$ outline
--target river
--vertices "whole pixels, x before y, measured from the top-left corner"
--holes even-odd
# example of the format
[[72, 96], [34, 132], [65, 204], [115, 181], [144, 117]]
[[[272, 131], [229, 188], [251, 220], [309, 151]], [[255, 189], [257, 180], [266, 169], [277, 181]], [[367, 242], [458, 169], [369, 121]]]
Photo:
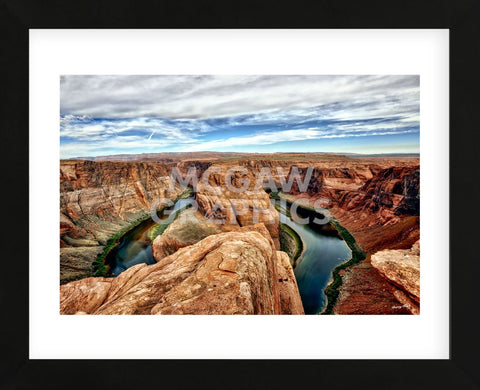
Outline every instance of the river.
[[295, 222], [282, 211], [279, 210], [280, 222], [285, 224], [292, 228], [301, 238], [303, 242], [303, 251], [296, 264], [294, 271], [305, 312], [307, 314], [318, 314], [325, 308], [327, 301], [324, 290], [332, 279], [332, 271], [339, 265], [349, 260], [352, 256], [352, 252], [344, 240], [337, 236], [323, 233], [317, 229], [312, 229], [312, 223], [304, 225]]
[[[335, 267], [351, 258], [351, 250], [341, 238], [323, 233], [310, 224], [304, 225], [295, 222], [279, 210], [280, 222], [286, 224], [296, 231], [303, 241], [303, 251], [298, 260], [294, 271], [297, 281], [304, 308], [306, 314], [319, 314], [327, 304], [324, 290], [332, 278], [332, 272]], [[109, 266], [108, 276], [117, 276], [128, 268], [140, 263], [155, 264], [152, 252], [152, 244], [148, 234], [149, 230], [157, 226], [156, 222], [149, 218], [131, 229], [120, 238], [119, 244], [112, 249], [105, 258], [105, 264]], [[194, 197], [178, 200], [174, 206], [165, 209], [173, 213], [191, 203]], [[160, 219], [168, 218], [167, 212], [163, 211], [158, 214]]]
[[[157, 223], [151, 218], [149, 218], [130, 230], [121, 237], [118, 245], [111, 250], [105, 258], [105, 264], [109, 266], [109, 270], [106, 276], [118, 276], [120, 273], [133, 266], [140, 263], [155, 264], [152, 252], [152, 243], [148, 235], [149, 230], [157, 226]], [[160, 219], [164, 220], [170, 217], [169, 215], [186, 206], [192, 202], [194, 197], [184, 199], [180, 199], [172, 206], [165, 209], [157, 214]], [[170, 213], [165, 212], [167, 209]]]

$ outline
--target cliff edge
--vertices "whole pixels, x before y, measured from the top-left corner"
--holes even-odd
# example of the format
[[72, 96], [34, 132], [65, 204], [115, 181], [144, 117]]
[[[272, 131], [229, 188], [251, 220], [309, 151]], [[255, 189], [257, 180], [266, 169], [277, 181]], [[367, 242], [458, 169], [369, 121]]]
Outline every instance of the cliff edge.
[[235, 231], [211, 235], [195, 244], [180, 249], [173, 254], [163, 258], [153, 265], [140, 264], [130, 268], [115, 278], [92, 277], [64, 284], [60, 288], [60, 314], [304, 314], [300, 297], [291, 266], [281, 251], [279, 256], [271, 237], [263, 223], [251, 226], [242, 227]]

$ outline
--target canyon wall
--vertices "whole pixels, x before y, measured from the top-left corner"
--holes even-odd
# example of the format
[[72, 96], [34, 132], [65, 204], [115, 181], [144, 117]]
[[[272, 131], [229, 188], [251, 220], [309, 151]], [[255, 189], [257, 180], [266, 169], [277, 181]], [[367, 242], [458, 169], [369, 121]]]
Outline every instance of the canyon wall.
[[[248, 170], [244, 172], [237, 171], [231, 173], [230, 179], [226, 179], [228, 173], [228, 167], [217, 165], [213, 165], [204, 173], [209, 176], [205, 180], [201, 180], [196, 187], [196, 199], [199, 209], [211, 218], [222, 221], [221, 226], [223, 230], [228, 230], [236, 226], [247, 226], [258, 223], [264, 223], [270, 234], [274, 242], [277, 249], [280, 249], [279, 234], [279, 218], [278, 213], [271, 204], [269, 195], [265, 192], [262, 186], [258, 186], [254, 175]], [[230, 185], [227, 185], [226, 180]]]
[[[408, 249], [419, 239], [420, 186], [420, 168], [418, 158], [347, 158], [341, 156], [337, 159], [331, 158], [320, 162], [304, 160], [242, 160], [237, 164], [247, 167], [257, 176], [263, 167], [268, 167], [278, 188], [281, 189], [282, 181], [286, 182], [294, 167], [298, 168], [302, 182], [305, 178], [308, 167], [313, 170], [305, 192], [301, 191], [298, 182], [294, 181], [286, 197], [291, 200], [302, 199], [308, 200], [312, 206], [316, 200], [323, 199], [322, 205], [352, 233], [365, 251], [369, 253], [384, 249]], [[276, 171], [279, 166], [282, 172]]]
[[[376, 252], [388, 249], [408, 250], [419, 240], [420, 234], [419, 214], [420, 210], [420, 170], [418, 158], [395, 159], [381, 158], [339, 158], [319, 163], [312, 161], [247, 161], [240, 163], [258, 173], [263, 166], [268, 166], [278, 187], [291, 173], [293, 167], [297, 167], [302, 180], [306, 177], [307, 168], [312, 167], [312, 174], [305, 192], [300, 191], [299, 184], [295, 181], [286, 196], [289, 200], [308, 199], [311, 205], [318, 199], [326, 199], [329, 213], [353, 234], [357, 242], [366, 253], [366, 260], [341, 271], [342, 283], [339, 289], [340, 293], [334, 309], [335, 314], [403, 314], [419, 312], [418, 302], [409, 298], [411, 294], [395, 283], [371, 264], [370, 256]], [[277, 171], [276, 167], [282, 167], [281, 173]]]
[[[190, 168], [195, 168], [198, 179], [214, 163], [197, 159], [181, 161], [166, 159], [161, 161], [84, 161], [70, 160], [60, 161], [60, 211], [61, 283], [63, 283], [92, 275], [92, 264], [97, 254], [101, 252], [107, 240], [127, 227], [140, 218], [147, 216], [155, 202], [162, 198], [175, 200], [183, 191], [178, 182], [172, 186], [172, 168], [176, 167], [181, 175], [185, 178]], [[226, 218], [221, 227], [223, 232], [239, 226], [247, 226], [259, 222], [264, 222], [272, 237], [277, 249], [279, 249], [279, 222], [278, 213], [270, 204], [268, 194], [261, 188], [254, 189], [255, 181], [251, 176], [252, 187], [244, 192], [230, 191], [225, 184], [225, 173], [230, 166], [220, 165], [216, 166], [221, 172], [210, 175], [209, 186], [199, 180], [198, 185], [188, 183], [196, 188], [195, 196], [201, 211], [216, 219]], [[241, 187], [240, 173], [235, 174], [232, 180], [234, 186]], [[213, 185], [217, 191], [212, 191]]]
[[[333, 310], [335, 314], [392, 314], [419, 313], [419, 302], [409, 300], [410, 294], [394, 283], [376, 268], [372, 266], [370, 256], [378, 251], [389, 249], [409, 249], [420, 239], [419, 213], [420, 209], [420, 169], [416, 163], [405, 166], [384, 167], [375, 165], [362, 169], [320, 170], [314, 172], [314, 178], [307, 192], [308, 196], [313, 200], [320, 197], [329, 199], [329, 211], [355, 238], [367, 255], [365, 260], [341, 272], [342, 284], [339, 289], [340, 293]], [[400, 263], [396, 264], [400, 270]]]
[[60, 162], [60, 279], [61, 283], [92, 275], [92, 263], [109, 238], [128, 226], [136, 220], [148, 214], [154, 202], [161, 198], [174, 199], [182, 193], [180, 186], [175, 186], [171, 189], [170, 167], [166, 163], [69, 161]]

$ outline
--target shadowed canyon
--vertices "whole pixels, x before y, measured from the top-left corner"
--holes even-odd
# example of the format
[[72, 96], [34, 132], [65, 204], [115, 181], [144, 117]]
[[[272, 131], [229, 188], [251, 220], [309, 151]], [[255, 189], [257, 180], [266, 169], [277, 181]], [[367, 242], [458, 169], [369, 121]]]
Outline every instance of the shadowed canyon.
[[[420, 314], [420, 169], [418, 156], [370, 156], [303, 153], [276, 153], [266, 154], [200, 152], [110, 156], [103, 158], [61, 160], [60, 165], [60, 313], [66, 314]], [[299, 229], [292, 218], [296, 202], [301, 216], [332, 217], [326, 224]], [[187, 186], [181, 185], [171, 173], [175, 171], [184, 179], [194, 167], [195, 175]], [[272, 191], [268, 184], [282, 188], [286, 182], [292, 183], [288, 191]], [[270, 181], [258, 182], [266, 168], [272, 174]], [[152, 220], [151, 210], [157, 211], [156, 216], [167, 223], [159, 224]], [[323, 212], [310, 208], [316, 201], [321, 201]], [[300, 180], [291, 180], [294, 172], [298, 172]], [[275, 202], [285, 201], [284, 209]], [[307, 188], [300, 188], [303, 180]]]

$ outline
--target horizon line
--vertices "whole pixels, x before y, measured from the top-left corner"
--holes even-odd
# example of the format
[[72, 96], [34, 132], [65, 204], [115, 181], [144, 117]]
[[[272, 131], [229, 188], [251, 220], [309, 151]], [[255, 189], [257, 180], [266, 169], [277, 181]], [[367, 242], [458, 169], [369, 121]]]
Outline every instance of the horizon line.
[[343, 152], [294, 152], [296, 151], [288, 152], [228, 152], [214, 151], [204, 150], [206, 151], [182, 152], [153, 152], [131, 153], [123, 153], [104, 155], [96, 155], [84, 156], [68, 157], [64, 158], [60, 157], [60, 160], [76, 160], [98, 158], [104, 158], [120, 156], [140, 156], [144, 155], [179, 154], [192, 154], [211, 153], [222, 154], [245, 155], [253, 155], [282, 154], [322, 154], [347, 156], [347, 155], [370, 156], [399, 156], [403, 155], [416, 156], [420, 156], [420, 152], [396, 152], [374, 153]]

